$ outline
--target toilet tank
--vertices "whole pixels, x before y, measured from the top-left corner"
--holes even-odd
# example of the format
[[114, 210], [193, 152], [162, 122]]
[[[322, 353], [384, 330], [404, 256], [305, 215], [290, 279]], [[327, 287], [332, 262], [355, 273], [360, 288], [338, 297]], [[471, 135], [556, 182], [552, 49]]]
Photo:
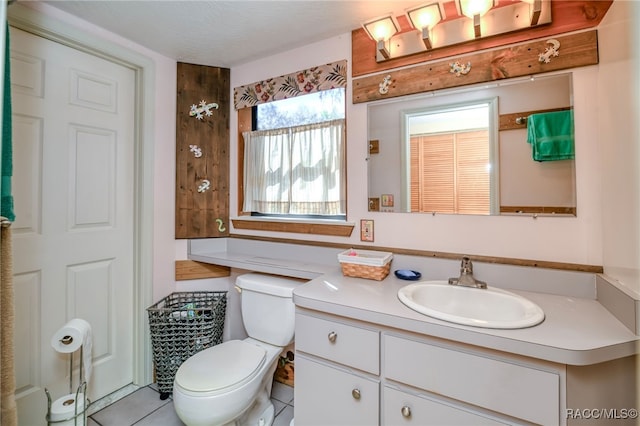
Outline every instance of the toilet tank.
[[304, 282], [298, 280], [255, 273], [239, 275], [236, 280], [236, 286], [241, 289], [241, 306], [243, 323], [249, 337], [270, 344], [283, 347], [293, 342], [295, 325], [295, 306], [292, 300], [293, 290]]

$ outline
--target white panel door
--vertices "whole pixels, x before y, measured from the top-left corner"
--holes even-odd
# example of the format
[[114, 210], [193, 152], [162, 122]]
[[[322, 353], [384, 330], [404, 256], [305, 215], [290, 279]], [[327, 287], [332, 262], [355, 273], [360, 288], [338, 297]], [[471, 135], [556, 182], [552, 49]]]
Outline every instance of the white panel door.
[[[69, 355], [56, 353], [50, 343], [54, 333], [70, 319], [83, 318], [91, 324], [93, 339], [93, 372], [89, 382], [89, 399], [95, 400], [132, 382], [133, 348], [133, 301], [134, 163], [135, 75], [131, 69], [46, 39], [11, 28], [11, 63], [14, 148], [14, 188], [16, 220], [12, 227], [13, 232], [16, 329], [15, 347], [17, 395], [20, 425], [45, 424], [46, 406], [45, 388], [49, 389], [54, 400], [69, 392]], [[73, 377], [78, 377], [77, 361]]]

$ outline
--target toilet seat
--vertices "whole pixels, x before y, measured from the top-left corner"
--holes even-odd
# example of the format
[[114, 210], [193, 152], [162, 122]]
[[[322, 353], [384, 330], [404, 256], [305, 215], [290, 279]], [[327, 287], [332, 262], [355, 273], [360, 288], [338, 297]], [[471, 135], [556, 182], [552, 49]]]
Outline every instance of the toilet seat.
[[249, 381], [258, 373], [265, 362], [267, 350], [254, 344], [239, 340], [232, 340], [209, 348], [195, 354], [186, 360], [179, 368], [175, 376], [175, 384], [188, 393], [203, 396], [224, 392], [228, 392], [234, 388], [239, 387]]

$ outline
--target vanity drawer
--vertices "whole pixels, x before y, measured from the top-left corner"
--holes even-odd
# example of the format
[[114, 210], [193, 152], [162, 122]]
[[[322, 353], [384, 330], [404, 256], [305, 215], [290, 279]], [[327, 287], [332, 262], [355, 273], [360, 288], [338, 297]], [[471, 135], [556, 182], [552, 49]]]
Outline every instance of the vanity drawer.
[[384, 336], [384, 374], [387, 378], [428, 391], [529, 421], [546, 425], [559, 425], [560, 399], [560, 374], [535, 368], [494, 359], [481, 354], [472, 354], [388, 335]]
[[384, 387], [383, 392], [382, 425], [426, 426], [463, 425], [486, 426], [508, 425], [508, 423], [493, 419], [467, 409], [422, 396], [412, 394], [388, 387]]
[[334, 321], [330, 321], [302, 314], [297, 314], [295, 320], [295, 340], [296, 350], [311, 354], [374, 374], [379, 374], [380, 368], [379, 332], [355, 326]]

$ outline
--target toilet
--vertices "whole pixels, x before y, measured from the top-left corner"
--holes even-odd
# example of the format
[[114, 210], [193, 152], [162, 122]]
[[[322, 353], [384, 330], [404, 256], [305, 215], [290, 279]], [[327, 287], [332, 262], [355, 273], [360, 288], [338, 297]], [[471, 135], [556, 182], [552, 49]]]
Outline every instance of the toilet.
[[274, 408], [270, 399], [273, 377], [279, 357], [285, 347], [293, 342], [295, 306], [292, 300], [293, 290], [301, 281], [253, 273], [237, 276], [236, 286], [241, 293], [242, 318], [248, 337], [243, 340], [231, 340], [198, 352], [183, 362], [176, 373], [173, 388], [173, 398], [175, 410], [180, 420], [188, 426], [240, 425], [270, 426], [274, 421]]

